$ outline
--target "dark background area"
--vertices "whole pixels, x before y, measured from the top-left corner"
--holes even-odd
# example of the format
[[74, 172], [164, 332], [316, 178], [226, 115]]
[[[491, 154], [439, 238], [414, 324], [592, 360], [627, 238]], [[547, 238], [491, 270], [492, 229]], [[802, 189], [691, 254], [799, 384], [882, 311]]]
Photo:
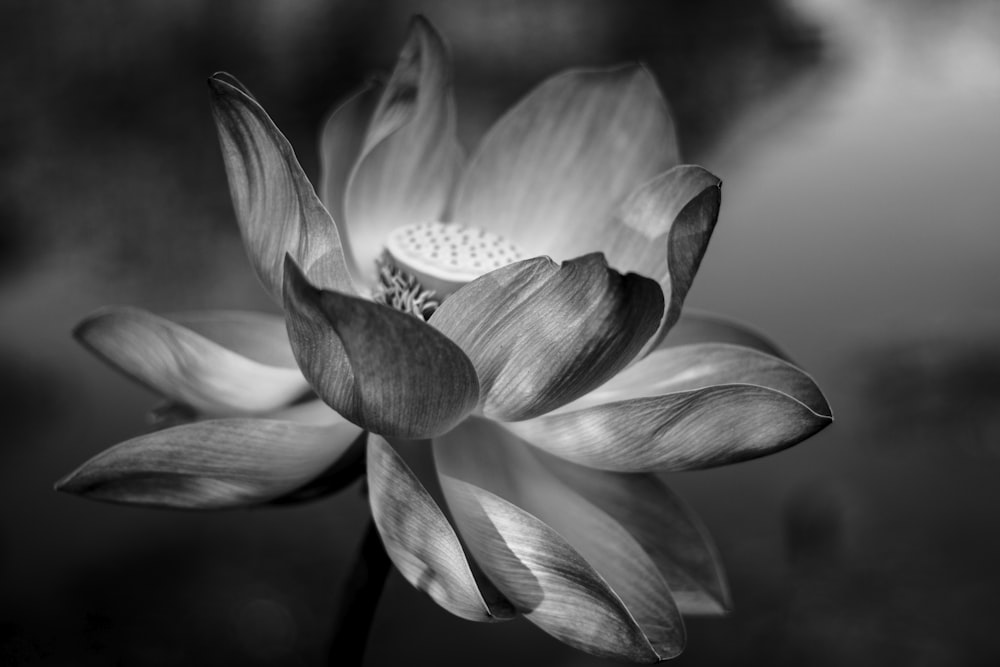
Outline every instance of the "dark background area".
[[[326, 0], [197, 2], [7, 1], [0, 8], [0, 404], [6, 434], [0, 449], [0, 663], [19, 665], [318, 665], [337, 606], [337, 592], [366, 520], [357, 489], [312, 506], [210, 514], [152, 511], [97, 504], [52, 492], [51, 483], [92, 455], [147, 428], [144, 415], [157, 399], [103, 366], [70, 340], [72, 324], [100, 305], [125, 302], [160, 312], [203, 307], [271, 309], [243, 257], [207, 101], [206, 76], [227, 69], [248, 85], [290, 139], [308, 173], [316, 175], [316, 130], [328, 108], [372, 73], [390, 69], [411, 14], [424, 13], [446, 37], [453, 51], [462, 140], [469, 148], [496, 117], [541, 79], [565, 67], [642, 60], [654, 71], [677, 116], [684, 157], [720, 175], [725, 183], [720, 223], [688, 304], [742, 318], [769, 333], [819, 380], [837, 415], [836, 425], [801, 446], [772, 457], [717, 470], [670, 475], [667, 480], [699, 511], [719, 544], [731, 581], [736, 611], [724, 619], [690, 619], [683, 665], [1000, 665], [995, 598], [1000, 594], [1000, 308], [996, 260], [1000, 241], [1000, 4], [983, 1], [827, 0], [708, 2]], [[568, 649], [522, 620], [487, 627], [455, 619], [393, 575], [373, 630], [369, 664], [609, 664]]]

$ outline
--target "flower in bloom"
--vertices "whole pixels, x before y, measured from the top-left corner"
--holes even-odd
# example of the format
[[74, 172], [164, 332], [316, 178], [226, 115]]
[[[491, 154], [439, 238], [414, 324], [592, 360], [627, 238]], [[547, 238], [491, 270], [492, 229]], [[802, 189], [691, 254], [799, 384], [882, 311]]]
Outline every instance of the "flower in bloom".
[[[653, 79], [641, 66], [566, 71], [542, 83], [498, 121], [467, 160], [457, 140], [449, 64], [442, 40], [424, 20], [416, 19], [389, 80], [369, 85], [335, 109], [323, 126], [318, 196], [299, 165], [290, 146], [255, 98], [229, 74], [210, 78], [212, 103], [238, 222], [253, 268], [285, 317], [224, 311], [162, 317], [130, 307], [103, 309], [80, 324], [76, 336], [94, 351], [170, 401], [171, 413], [195, 418], [121, 443], [90, 460], [58, 484], [62, 490], [114, 502], [189, 508], [226, 508], [305, 500], [339, 489], [352, 460], [364, 455], [371, 512], [388, 554], [404, 577], [449, 611], [467, 620], [496, 621], [520, 615], [566, 643], [595, 654], [649, 663], [676, 656], [684, 646], [683, 614], [723, 613], [731, 603], [715, 550], [700, 523], [655, 473], [709, 467], [761, 456], [800, 442], [831, 422], [830, 409], [816, 384], [759, 334], [730, 320], [680, 311], [719, 215], [720, 180], [700, 167], [680, 164], [672, 119]], [[437, 480], [421, 479], [405, 461], [432, 455]], [[428, 485], [447, 503], [448, 516]]]

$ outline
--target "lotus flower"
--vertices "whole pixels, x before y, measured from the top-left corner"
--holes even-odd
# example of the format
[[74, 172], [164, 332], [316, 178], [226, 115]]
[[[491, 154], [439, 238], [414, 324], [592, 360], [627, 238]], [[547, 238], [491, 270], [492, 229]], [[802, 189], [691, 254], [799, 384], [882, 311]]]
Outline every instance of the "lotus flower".
[[[768, 454], [801, 441], [831, 423], [830, 410], [817, 385], [757, 333], [733, 321], [680, 311], [715, 225], [720, 205], [720, 181], [701, 167], [680, 164], [673, 123], [653, 78], [640, 66], [568, 71], [545, 81], [498, 121], [467, 161], [456, 139], [449, 64], [442, 40], [424, 20], [416, 19], [388, 82], [367, 86], [332, 112], [322, 131], [320, 197], [313, 189], [286, 141], [254, 97], [230, 75], [216, 74], [208, 82], [235, 209], [252, 267], [285, 316], [220, 312], [161, 317], [136, 309], [108, 308], [87, 318], [75, 331], [82, 343], [180, 408], [190, 421], [126, 441], [93, 458], [58, 484], [59, 489], [114, 502], [186, 508], [230, 508], [307, 499], [340, 487], [338, 476], [364, 448], [370, 509], [386, 550], [403, 577], [452, 614], [478, 622], [522, 616], [569, 645], [599, 655], [650, 663], [678, 655], [684, 645], [683, 613], [723, 613], [731, 604], [715, 549], [697, 519], [654, 473], [716, 466]], [[432, 454], [438, 480], [419, 478], [403, 458]], [[451, 517], [430, 492], [439, 483]]]

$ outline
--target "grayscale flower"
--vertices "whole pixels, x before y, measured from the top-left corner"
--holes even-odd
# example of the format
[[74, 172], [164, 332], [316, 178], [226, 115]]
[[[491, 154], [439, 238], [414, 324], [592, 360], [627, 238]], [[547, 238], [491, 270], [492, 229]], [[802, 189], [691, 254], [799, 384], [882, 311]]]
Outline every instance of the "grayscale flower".
[[[59, 483], [60, 489], [98, 499], [141, 505], [212, 509], [309, 499], [340, 487], [336, 476], [363, 447], [371, 512], [388, 554], [402, 575], [447, 610], [467, 620], [492, 621], [521, 615], [571, 646], [600, 655], [651, 663], [678, 655], [685, 644], [682, 614], [724, 613], [731, 603], [715, 549], [700, 523], [655, 473], [717, 466], [771, 453], [799, 442], [831, 423], [831, 411], [816, 384], [759, 334], [733, 321], [680, 311], [716, 223], [721, 195], [719, 179], [700, 167], [680, 164], [673, 122], [651, 74], [640, 66], [568, 71], [545, 81], [499, 120], [467, 161], [456, 139], [450, 68], [443, 41], [423, 19], [416, 20], [390, 79], [364, 88], [331, 113], [322, 132], [320, 196], [315, 193], [286, 141], [254, 97], [229, 74], [211, 77], [212, 101], [237, 217], [252, 266], [285, 317], [224, 311], [163, 318], [138, 309], [110, 308], [90, 316], [76, 331], [83, 344], [164, 396], [189, 421], [135, 438], [99, 454]], [[438, 480], [420, 480], [403, 457], [432, 453]], [[424, 486], [439, 482], [450, 518]]]

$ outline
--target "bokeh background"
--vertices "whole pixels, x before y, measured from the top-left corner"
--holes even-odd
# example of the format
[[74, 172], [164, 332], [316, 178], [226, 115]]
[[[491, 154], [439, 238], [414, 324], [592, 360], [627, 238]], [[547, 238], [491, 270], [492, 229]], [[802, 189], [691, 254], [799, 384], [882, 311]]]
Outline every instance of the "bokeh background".
[[[724, 619], [691, 619], [682, 665], [1000, 665], [997, 600], [1000, 589], [1000, 269], [1000, 5], [993, 0], [780, 0], [637, 2], [602, 0], [367, 0], [212, 1], [5, 0], [0, 8], [0, 424], [0, 663], [16, 665], [320, 665], [343, 578], [364, 526], [364, 501], [355, 489], [313, 506], [215, 514], [148, 511], [93, 503], [52, 492], [51, 483], [103, 448], [143, 431], [155, 397], [104, 367], [70, 340], [72, 324], [101, 304], [134, 304], [156, 311], [214, 308], [271, 309], [243, 257], [207, 101], [206, 77], [215, 70], [230, 70], [252, 89], [294, 145], [308, 174], [317, 173], [316, 130], [327, 108], [373, 73], [390, 69], [412, 13], [424, 13], [445, 34], [454, 52], [461, 139], [470, 147], [494, 119], [542, 78], [565, 67], [642, 60], [655, 72], [677, 116], [684, 156], [720, 175], [726, 183], [719, 226], [688, 304], [742, 318], [767, 332], [819, 380], [834, 408], [837, 424], [806, 443], [776, 456], [717, 470], [671, 475], [668, 480], [701, 514], [717, 540], [731, 580], [736, 611]], [[608, 665], [570, 650], [522, 620], [488, 627], [456, 620], [393, 575], [373, 628], [369, 665]]]

